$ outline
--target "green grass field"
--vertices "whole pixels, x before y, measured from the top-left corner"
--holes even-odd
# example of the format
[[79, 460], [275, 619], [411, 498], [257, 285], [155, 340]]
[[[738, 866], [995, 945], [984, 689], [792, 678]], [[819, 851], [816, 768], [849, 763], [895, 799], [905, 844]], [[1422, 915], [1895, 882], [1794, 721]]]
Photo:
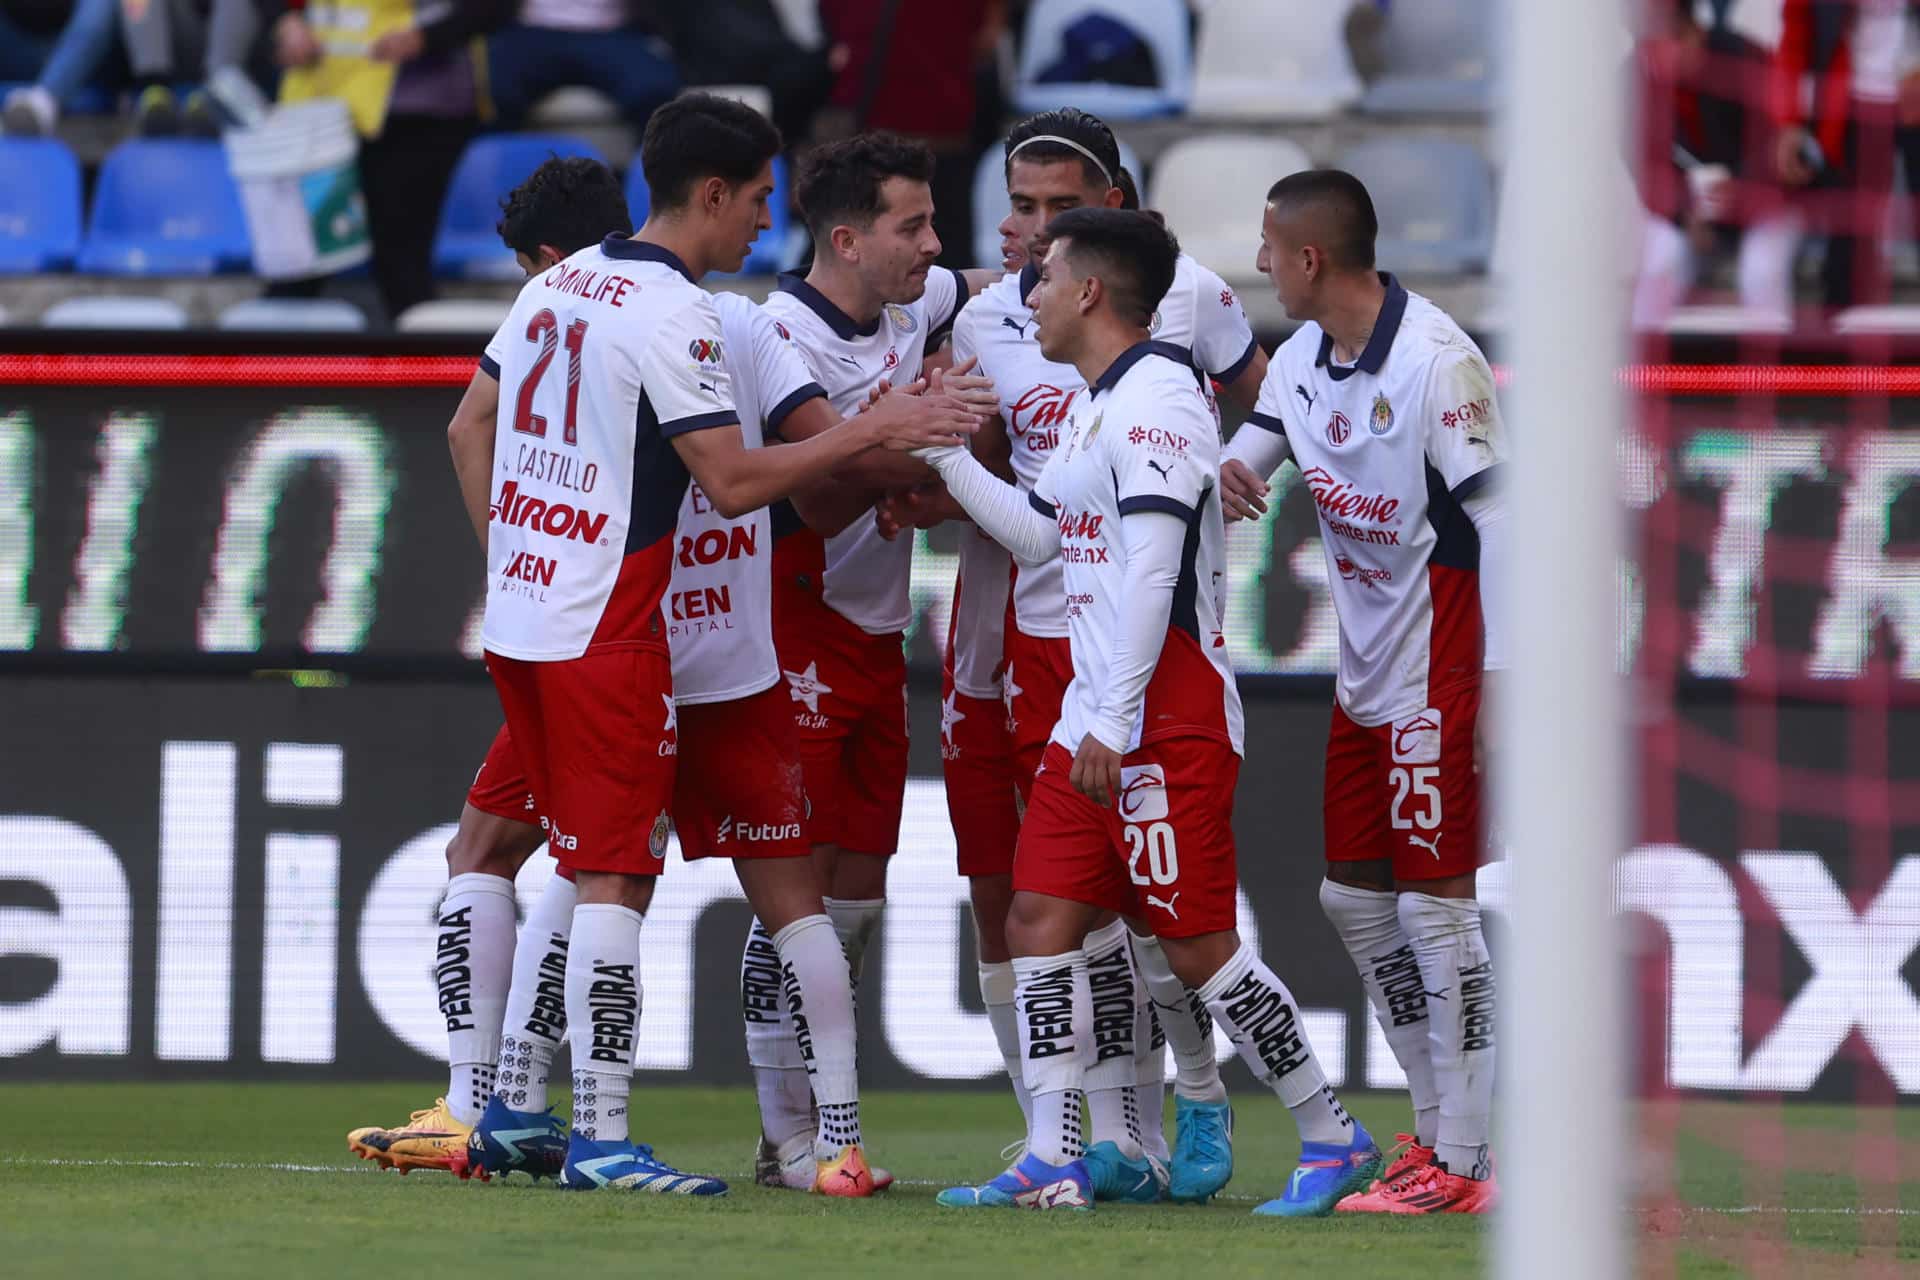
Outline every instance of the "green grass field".
[[[1013, 1129], [1011, 1100], [996, 1094], [873, 1094], [865, 1110], [869, 1148], [902, 1182], [875, 1202], [834, 1202], [755, 1188], [745, 1179], [756, 1121], [750, 1091], [659, 1087], [636, 1094], [635, 1113], [666, 1160], [733, 1179], [734, 1195], [714, 1201], [561, 1192], [517, 1178], [485, 1186], [426, 1171], [403, 1178], [352, 1158], [343, 1135], [354, 1124], [397, 1123], [432, 1095], [420, 1085], [6, 1085], [0, 1180], [0, 1273], [9, 1276], [308, 1276], [442, 1274], [459, 1265], [474, 1274], [582, 1275], [729, 1275], [1104, 1276], [1122, 1270], [1183, 1277], [1328, 1273], [1432, 1279], [1481, 1275], [1489, 1256], [1488, 1223], [1466, 1218], [1284, 1222], [1250, 1217], [1252, 1203], [1280, 1190], [1295, 1153], [1289, 1120], [1271, 1098], [1241, 1102], [1236, 1176], [1227, 1198], [1206, 1207], [1113, 1208], [1083, 1215], [941, 1210], [931, 1200], [938, 1186], [990, 1176]], [[1662, 1275], [1827, 1274], [1896, 1274], [1920, 1264], [1920, 1112], [1692, 1103], [1652, 1127], [1667, 1134], [1675, 1204], [1631, 1215], [1644, 1270]], [[1401, 1100], [1354, 1094], [1348, 1104], [1379, 1137], [1404, 1124]], [[1569, 1131], [1567, 1178], [1580, 1179], [1578, 1138]], [[1851, 1163], [1863, 1156], [1888, 1176], [1863, 1179]]]

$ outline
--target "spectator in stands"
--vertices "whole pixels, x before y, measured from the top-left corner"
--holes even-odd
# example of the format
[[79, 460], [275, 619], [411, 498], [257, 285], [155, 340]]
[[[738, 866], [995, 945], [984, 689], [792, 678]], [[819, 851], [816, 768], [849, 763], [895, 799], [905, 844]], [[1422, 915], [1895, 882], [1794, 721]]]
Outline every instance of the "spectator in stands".
[[115, 0], [0, 0], [0, 81], [27, 82], [8, 93], [0, 113], [7, 134], [25, 136], [51, 134], [66, 100], [96, 79], [115, 50]]
[[[509, 124], [519, 123], [539, 100], [554, 89], [570, 86], [588, 86], [610, 97], [636, 130], [642, 129], [653, 110], [673, 97], [682, 83], [653, 0], [519, 0], [516, 20], [497, 31], [488, 43], [490, 91], [499, 115]], [[687, 10], [698, 19], [714, 21], [710, 7], [699, 0], [669, 0], [673, 8]], [[716, 33], [732, 40], [742, 34], [716, 23]]]
[[[390, 320], [436, 294], [430, 259], [441, 204], [461, 153], [478, 128], [479, 37], [505, 20], [511, 8], [504, 0], [465, 0], [461, 3], [417, 4], [409, 24], [385, 30], [391, 0], [337, 0], [325, 11], [336, 25], [318, 32], [301, 10], [279, 11], [271, 26], [276, 62], [286, 70], [280, 96], [287, 101], [319, 96], [345, 97], [362, 136], [359, 165], [367, 208], [374, 278]], [[368, 42], [364, 32], [385, 29]]]
[[212, 98], [202, 87], [189, 92], [184, 103], [178, 101], [171, 85], [179, 81], [208, 80], [223, 67], [243, 65], [261, 32], [260, 14], [255, 0], [119, 0], [121, 31], [131, 72], [142, 89], [134, 109], [135, 132], [147, 136], [163, 136], [181, 132], [206, 137], [217, 135], [220, 123]]

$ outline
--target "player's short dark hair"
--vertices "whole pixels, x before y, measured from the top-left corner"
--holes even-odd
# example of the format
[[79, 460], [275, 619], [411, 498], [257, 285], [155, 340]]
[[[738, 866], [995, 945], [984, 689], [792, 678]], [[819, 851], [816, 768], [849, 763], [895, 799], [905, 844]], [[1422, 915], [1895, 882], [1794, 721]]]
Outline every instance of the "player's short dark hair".
[[695, 185], [704, 178], [719, 177], [736, 187], [753, 180], [782, 148], [780, 131], [755, 109], [739, 102], [708, 93], [687, 93], [657, 108], [648, 120], [641, 147], [641, 163], [653, 209], [673, 210], [686, 205]]
[[[1041, 162], [1072, 160], [1080, 162], [1086, 184], [1118, 185], [1122, 166], [1117, 140], [1110, 127], [1098, 117], [1076, 108], [1062, 108], [1030, 116], [1015, 124], [1005, 139], [1006, 171], [1009, 178], [1016, 149], [1020, 159]], [[1081, 151], [1060, 142], [1028, 140], [1046, 136], [1067, 139], [1092, 153], [1093, 160]]]
[[1088, 206], [1062, 212], [1049, 222], [1046, 236], [1056, 244], [1067, 240], [1067, 257], [1078, 275], [1099, 276], [1119, 313], [1145, 328], [1174, 281], [1180, 250], [1176, 239], [1168, 229], [1146, 212]]
[[878, 130], [818, 146], [805, 158], [796, 185], [796, 200], [815, 240], [823, 239], [835, 225], [845, 224], [868, 228], [882, 211], [881, 187], [888, 179], [897, 177], [930, 184], [935, 171], [935, 155], [925, 143]]
[[1336, 169], [1312, 169], [1291, 174], [1272, 184], [1266, 199], [1285, 215], [1311, 211], [1325, 240], [1321, 246], [1338, 270], [1371, 270], [1375, 264], [1375, 242], [1379, 231], [1375, 208], [1363, 183], [1351, 173]]
[[541, 245], [551, 245], [565, 257], [599, 241], [609, 234], [630, 235], [634, 228], [621, 182], [608, 166], [594, 158], [550, 156], [501, 201], [501, 217], [495, 230], [511, 249], [537, 259]]

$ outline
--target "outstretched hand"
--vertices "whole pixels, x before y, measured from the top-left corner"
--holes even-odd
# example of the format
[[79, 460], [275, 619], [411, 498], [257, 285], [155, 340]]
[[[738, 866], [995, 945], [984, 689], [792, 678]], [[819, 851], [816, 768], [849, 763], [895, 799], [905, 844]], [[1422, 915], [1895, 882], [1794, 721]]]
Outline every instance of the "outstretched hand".
[[1270, 492], [1270, 486], [1262, 480], [1240, 459], [1230, 459], [1223, 464], [1221, 472], [1221, 490], [1225, 519], [1229, 522], [1243, 519], [1255, 520], [1268, 509], [1265, 498]]
[[930, 390], [937, 392], [944, 391], [966, 404], [982, 417], [990, 417], [998, 413], [1000, 408], [998, 395], [990, 378], [974, 372], [979, 363], [976, 356], [949, 369], [933, 369], [929, 375]]
[[896, 451], [905, 452], [961, 446], [979, 429], [979, 418], [953, 395], [928, 391], [924, 382], [918, 381], [907, 386], [875, 395], [856, 420], [866, 429], [870, 443]]

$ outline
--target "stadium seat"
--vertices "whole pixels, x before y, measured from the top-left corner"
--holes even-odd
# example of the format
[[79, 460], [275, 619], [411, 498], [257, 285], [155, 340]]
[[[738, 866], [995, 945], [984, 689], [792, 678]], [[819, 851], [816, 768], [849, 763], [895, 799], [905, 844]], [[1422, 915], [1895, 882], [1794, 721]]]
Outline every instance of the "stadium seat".
[[368, 327], [366, 317], [358, 307], [342, 299], [314, 298], [280, 298], [262, 297], [241, 301], [228, 307], [218, 316], [216, 328], [229, 331], [362, 332]]
[[1347, 7], [1322, 0], [1214, 0], [1201, 16], [1189, 114], [1210, 119], [1248, 121], [1330, 118], [1355, 105], [1364, 87], [1354, 68], [1345, 35]]
[[[769, 201], [772, 226], [757, 237], [741, 271], [732, 275], [720, 274], [719, 279], [772, 275], [792, 265], [796, 256], [792, 243], [795, 231], [791, 210], [792, 199], [788, 164], [784, 156], [776, 156], [773, 163], [774, 191]], [[626, 192], [629, 213], [636, 229], [646, 221], [650, 208], [650, 196], [637, 154], [627, 175]]]
[[1266, 193], [1276, 179], [1313, 166], [1304, 149], [1286, 139], [1260, 135], [1216, 134], [1177, 142], [1157, 159], [1147, 205], [1161, 212], [1187, 252], [1230, 282], [1251, 282], [1262, 278], [1255, 265]]
[[493, 336], [512, 308], [512, 300], [504, 298], [462, 298], [458, 299], [440, 299], [416, 304], [398, 317], [395, 327], [401, 333], [445, 333]]
[[78, 253], [83, 222], [80, 169], [68, 146], [56, 140], [0, 138], [0, 274], [29, 274], [72, 269]]
[[1383, 270], [1428, 274], [1468, 273], [1486, 270], [1492, 249], [1494, 191], [1489, 165], [1476, 147], [1447, 138], [1381, 137], [1354, 146], [1341, 157], [1341, 166], [1364, 182], [1375, 204], [1380, 226], [1377, 254]]
[[1499, 42], [1494, 16], [1497, 0], [1404, 0], [1391, 6], [1379, 38], [1379, 52], [1387, 70], [1362, 95], [1361, 109], [1372, 114], [1486, 113], [1491, 109], [1493, 52]]
[[1841, 334], [1920, 334], [1920, 307], [1913, 304], [1893, 304], [1894, 305], [1859, 306], [1842, 311], [1833, 319], [1834, 332]]
[[604, 161], [598, 150], [573, 138], [555, 134], [500, 134], [480, 137], [469, 144], [458, 163], [442, 207], [433, 252], [433, 267], [438, 276], [459, 278], [515, 280], [522, 275], [512, 253], [501, 242], [496, 231], [502, 199], [549, 156], [586, 156]]
[[1664, 331], [1671, 335], [1716, 336], [1750, 334], [1781, 334], [1792, 330], [1791, 317], [1770, 311], [1736, 305], [1697, 305], [1674, 308], [1666, 319]]
[[253, 256], [239, 197], [220, 144], [212, 141], [135, 139], [122, 144], [109, 154], [101, 167], [84, 242], [78, 256], [78, 270], [91, 274], [196, 276], [249, 270]]
[[[1192, 93], [1193, 71], [1188, 7], [1183, 0], [1034, 0], [1027, 13], [1013, 97], [1021, 114], [1075, 106], [1108, 119], [1137, 119], [1178, 113], [1184, 109]], [[1157, 87], [1121, 85], [1096, 81], [1081, 83], [1039, 83], [1037, 78], [1062, 57], [1065, 32], [1076, 22], [1096, 14], [1119, 20], [1137, 32], [1151, 51], [1159, 79]]]
[[[1006, 192], [1004, 147], [996, 145], [988, 149], [977, 165], [972, 194], [975, 235], [974, 257], [976, 264], [985, 267], [996, 267], [1001, 260], [999, 225], [1010, 212], [1010, 203]], [[1143, 187], [1145, 178], [1137, 154], [1124, 140], [1119, 140], [1119, 151], [1122, 164], [1134, 177], [1137, 186]]]
[[52, 328], [129, 330], [181, 330], [189, 327], [188, 314], [180, 304], [164, 297], [95, 295], [67, 298], [55, 303], [44, 312], [41, 319], [41, 327]]

